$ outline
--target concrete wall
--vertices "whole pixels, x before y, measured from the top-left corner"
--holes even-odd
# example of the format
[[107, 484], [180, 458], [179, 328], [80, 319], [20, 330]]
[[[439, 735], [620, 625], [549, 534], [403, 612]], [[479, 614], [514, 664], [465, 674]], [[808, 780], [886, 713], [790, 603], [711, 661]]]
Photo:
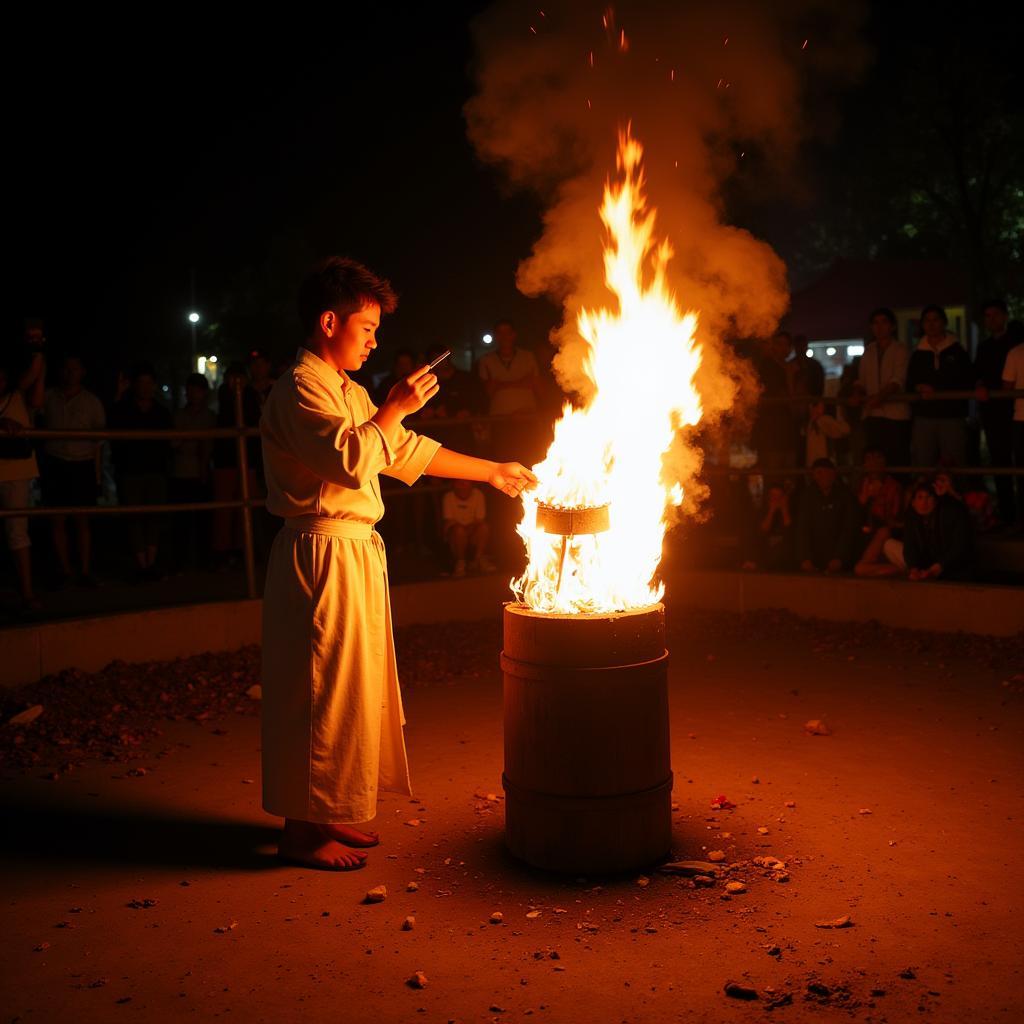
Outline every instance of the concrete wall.
[[669, 601], [674, 605], [741, 612], [772, 608], [786, 609], [798, 615], [837, 621], [864, 621], [873, 619], [891, 626], [925, 630], [1005, 636], [1024, 631], [1024, 588], [937, 582], [913, 583], [904, 579], [877, 579], [837, 578], [818, 575], [745, 573], [738, 571], [689, 571], [668, 582]]
[[[900, 580], [869, 580], [711, 571], [682, 573], [668, 582], [671, 606], [740, 612], [766, 608], [785, 608], [797, 614], [840, 621], [875, 619], [888, 625], [940, 631], [960, 631], [989, 635], [1010, 635], [1024, 630], [1024, 589], [944, 583], [914, 584]], [[260, 641], [261, 601], [236, 601], [195, 605], [26, 626], [0, 631], [0, 686], [16, 686], [71, 667], [94, 672], [115, 659], [126, 661], [166, 660], [211, 651], [231, 650]], [[473, 620], [497, 613], [502, 602], [510, 599], [506, 578], [498, 576], [400, 585], [392, 590], [392, 606], [396, 625]]]

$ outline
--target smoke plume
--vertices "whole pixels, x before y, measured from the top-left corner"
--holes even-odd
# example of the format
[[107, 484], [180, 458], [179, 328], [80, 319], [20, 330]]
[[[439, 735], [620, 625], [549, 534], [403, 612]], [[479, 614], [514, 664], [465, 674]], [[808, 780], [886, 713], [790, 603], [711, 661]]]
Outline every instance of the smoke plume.
[[618, 131], [629, 123], [644, 147], [648, 199], [657, 210], [656, 235], [670, 239], [674, 252], [668, 275], [682, 308], [699, 310], [704, 359], [698, 380], [707, 418], [714, 419], [735, 404], [744, 385], [742, 369], [721, 342], [723, 338], [762, 336], [773, 331], [789, 303], [784, 264], [766, 243], [724, 221], [723, 187], [736, 172], [752, 166], [776, 181], [791, 168], [810, 123], [823, 124], [824, 97], [857, 74], [865, 58], [858, 34], [861, 11], [857, 2], [837, 4], [819, 0], [741, 0], [711, 3], [626, 2], [611, 8], [581, 0], [568, 0], [539, 7], [498, 1], [475, 21], [478, 92], [465, 107], [470, 136], [481, 159], [502, 166], [512, 185], [537, 190], [546, 201], [543, 232], [518, 272], [517, 285], [527, 296], [549, 295], [564, 304], [565, 320], [552, 336], [559, 349], [554, 368], [567, 391], [587, 393], [575, 316], [581, 308], [609, 305], [602, 274], [602, 232], [597, 212], [605, 181], [614, 170]]

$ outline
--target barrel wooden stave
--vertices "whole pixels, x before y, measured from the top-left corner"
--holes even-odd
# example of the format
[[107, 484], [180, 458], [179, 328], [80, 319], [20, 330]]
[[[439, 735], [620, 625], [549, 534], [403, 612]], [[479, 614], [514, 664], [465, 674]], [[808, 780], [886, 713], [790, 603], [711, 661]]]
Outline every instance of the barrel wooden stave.
[[510, 604], [505, 611], [505, 648], [502, 658], [505, 681], [505, 751], [506, 841], [512, 853], [534, 866], [568, 872], [605, 873], [632, 870], [652, 864], [668, 854], [671, 843], [671, 769], [663, 606], [612, 616], [544, 616]]

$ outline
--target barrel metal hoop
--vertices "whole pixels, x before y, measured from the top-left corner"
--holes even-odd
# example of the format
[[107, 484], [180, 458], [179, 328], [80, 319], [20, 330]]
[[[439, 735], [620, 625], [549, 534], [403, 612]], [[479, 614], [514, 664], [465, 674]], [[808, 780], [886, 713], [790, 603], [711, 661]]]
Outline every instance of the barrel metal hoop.
[[634, 804], [647, 798], [657, 797], [664, 793], [672, 793], [674, 776], [671, 771], [665, 781], [649, 789], [625, 793], [596, 796], [588, 796], [553, 794], [520, 787], [510, 781], [505, 773], [502, 777], [503, 790], [512, 797], [548, 803], [557, 803], [566, 809], [593, 810], [612, 812], [616, 804]]
[[502, 651], [500, 658], [500, 664], [503, 672], [518, 679], [527, 680], [542, 680], [551, 681], [554, 675], [562, 682], [572, 679], [579, 681], [597, 681], [601, 675], [611, 673], [643, 676], [646, 671], [667, 662], [669, 653], [666, 649], [660, 657], [647, 661], [624, 665], [581, 667], [577, 666], [542, 664], [520, 661], [509, 657]]

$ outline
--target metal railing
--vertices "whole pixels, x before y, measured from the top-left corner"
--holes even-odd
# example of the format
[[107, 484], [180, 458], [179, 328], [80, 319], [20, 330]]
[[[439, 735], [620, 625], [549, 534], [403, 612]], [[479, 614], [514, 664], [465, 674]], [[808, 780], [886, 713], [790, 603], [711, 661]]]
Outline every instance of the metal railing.
[[[0, 508], [0, 520], [21, 516], [35, 518], [78, 516], [156, 515], [234, 509], [241, 511], [247, 597], [256, 598], [256, 573], [252, 511], [266, 505], [265, 498], [253, 498], [246, 440], [260, 435], [259, 428], [244, 426], [242, 387], [234, 388], [235, 426], [204, 429], [130, 430], [55, 430], [28, 428], [9, 435], [40, 442], [63, 441], [160, 441], [236, 439], [241, 499], [138, 505], [43, 506], [24, 508]], [[427, 433], [436, 427], [445, 432], [462, 428], [508, 426], [518, 423], [551, 426], [540, 415], [532, 413], [501, 416], [474, 415], [463, 417], [412, 418], [410, 428]], [[705, 463], [703, 476], [785, 476], [808, 475], [811, 471], [809, 467], [789, 466], [767, 468], [756, 464], [739, 467]], [[761, 403], [808, 405], [822, 400], [827, 404], [864, 406], [865, 398], [844, 396], [787, 395], [762, 397]], [[885, 395], [884, 403], [908, 403], [978, 398], [976, 390], [935, 392], [926, 397], [914, 392]], [[1024, 476], [1024, 466], [942, 466], [941, 470], [957, 476]], [[414, 497], [443, 492], [449, 485], [442, 483], [427, 483], [414, 488], [388, 489], [388, 497]], [[935, 466], [890, 466], [886, 472], [909, 475], [935, 474]], [[988, 400], [1011, 400], [1024, 397], [1024, 389], [989, 391]], [[862, 467], [839, 467], [840, 472], [862, 472]]]

